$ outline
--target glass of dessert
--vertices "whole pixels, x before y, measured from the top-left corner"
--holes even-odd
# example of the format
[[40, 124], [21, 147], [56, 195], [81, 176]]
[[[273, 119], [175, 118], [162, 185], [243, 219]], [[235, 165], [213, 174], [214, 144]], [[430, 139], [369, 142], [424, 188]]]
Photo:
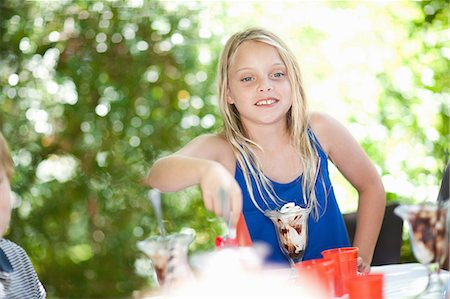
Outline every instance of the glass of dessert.
[[426, 266], [428, 273], [428, 284], [424, 291], [417, 296], [419, 298], [443, 298], [445, 287], [439, 276], [440, 269], [446, 257], [448, 249], [448, 238], [446, 224], [447, 210], [436, 203], [428, 203], [419, 205], [400, 205], [393, 211], [409, 225], [410, 230], [410, 239], [414, 255], [419, 262]]
[[307, 243], [307, 223], [309, 214], [309, 210], [296, 205], [295, 203], [287, 203], [279, 210], [267, 210], [264, 215], [271, 219], [274, 224], [280, 248], [282, 252], [286, 255], [292, 266], [299, 262], [301, 262], [303, 258]]
[[150, 258], [154, 269], [159, 286], [164, 288], [175, 283], [177, 283], [193, 277], [193, 275], [188, 262], [188, 249], [195, 236], [193, 233], [176, 233], [163, 236], [151, 236], [144, 240], [137, 242], [137, 247]]

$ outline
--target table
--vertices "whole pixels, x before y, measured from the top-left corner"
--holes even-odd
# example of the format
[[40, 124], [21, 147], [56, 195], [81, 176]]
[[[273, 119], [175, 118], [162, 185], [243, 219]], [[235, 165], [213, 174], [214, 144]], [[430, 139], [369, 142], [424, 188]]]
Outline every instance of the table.
[[[381, 266], [375, 266], [371, 268], [371, 273], [384, 273], [384, 293], [385, 299], [409, 298], [418, 294], [425, 289], [428, 281], [427, 271], [425, 267], [418, 263], [408, 263], [404, 264], [396, 264]], [[448, 283], [450, 276], [448, 271], [442, 270], [441, 273], [441, 279]]]
[[[260, 299], [271, 298], [325, 298], [311, 289], [307, 289], [299, 284], [297, 273], [295, 269], [290, 268], [253, 271], [247, 271], [238, 263], [232, 263], [225, 259], [226, 263], [214, 262], [214, 267], [208, 271], [207, 275], [185, 285], [178, 285], [172, 288], [168, 294], [161, 294], [156, 291], [148, 292], [142, 292], [133, 297], [141, 299], [152, 299], [193, 298], [197, 299], [210, 298], [256, 298]], [[396, 299], [411, 298], [418, 294], [425, 289], [428, 279], [426, 268], [418, 263], [408, 263], [371, 267], [371, 273], [384, 273], [384, 299]], [[449, 271], [441, 270], [441, 278], [447, 282], [450, 278]], [[345, 295], [336, 299], [345, 299], [349, 296]], [[219, 270], [217, 273], [214, 269]]]

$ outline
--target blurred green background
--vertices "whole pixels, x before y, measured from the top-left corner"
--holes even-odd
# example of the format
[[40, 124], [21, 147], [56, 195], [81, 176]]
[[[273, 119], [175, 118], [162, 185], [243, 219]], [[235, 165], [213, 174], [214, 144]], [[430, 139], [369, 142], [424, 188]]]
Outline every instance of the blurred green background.
[[[146, 195], [147, 190], [138, 184], [155, 159], [177, 149], [198, 134], [218, 131], [221, 126], [215, 90], [216, 65], [222, 44], [234, 32], [249, 26], [264, 26], [283, 37], [299, 57], [311, 108], [326, 112], [343, 122], [363, 146], [383, 177], [388, 199], [403, 202], [435, 201], [449, 143], [450, 94], [449, 69], [450, 48], [448, 18], [450, 11], [447, 1], [394, 1], [390, 2], [324, 1], [123, 1], [25, 1], [1, 0], [0, 5], [0, 128], [9, 142], [16, 167], [16, 173], [12, 183], [14, 206], [11, 228], [5, 237], [23, 246], [30, 256], [50, 298], [132, 298], [134, 292], [154, 285], [148, 274], [148, 262], [136, 248], [136, 242], [158, 232], [156, 220]], [[198, 233], [190, 251], [197, 252], [212, 249], [214, 237], [221, 233], [221, 223], [203, 208], [198, 189], [194, 187], [182, 192], [165, 194], [163, 206], [167, 230], [172, 233], [188, 226]], [[357, 202], [356, 194], [337, 172], [332, 171], [336, 192], [343, 211], [355, 210]], [[410, 252], [405, 251], [403, 260], [411, 259]]]

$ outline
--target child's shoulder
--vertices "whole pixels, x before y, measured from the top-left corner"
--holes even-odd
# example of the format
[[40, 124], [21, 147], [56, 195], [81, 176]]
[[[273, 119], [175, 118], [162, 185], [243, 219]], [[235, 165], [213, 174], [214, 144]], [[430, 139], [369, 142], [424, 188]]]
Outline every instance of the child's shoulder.
[[195, 148], [205, 150], [210, 152], [214, 152], [217, 155], [229, 155], [233, 153], [231, 145], [223, 134], [219, 133], [218, 134], [211, 133], [207, 134], [203, 134], [198, 136], [191, 141], [191, 143]]
[[195, 142], [202, 143], [210, 145], [216, 145], [223, 146], [228, 145], [229, 147], [229, 143], [223, 134], [219, 133], [206, 133], [208, 134], [203, 134], [196, 137], [191, 141]]
[[217, 134], [204, 134], [197, 137], [191, 142], [196, 144], [194, 146], [198, 152], [199, 151], [203, 152], [205, 157], [208, 157], [219, 162], [223, 165], [232, 173], [234, 172], [236, 162], [232, 147], [224, 135], [224, 134], [219, 133]]
[[309, 115], [309, 126], [314, 133], [319, 135], [330, 130], [333, 126], [335, 126], [337, 121], [334, 118], [327, 114], [319, 112], [311, 112]]
[[309, 122], [310, 126], [325, 125], [330, 123], [331, 122], [336, 121], [334, 118], [327, 114], [322, 112], [315, 111], [311, 111], [309, 114]]
[[327, 154], [329, 153], [329, 149], [333, 141], [333, 136], [336, 135], [336, 130], [338, 130], [341, 125], [336, 119], [327, 114], [319, 112], [311, 112], [309, 116], [309, 126], [312, 131]]

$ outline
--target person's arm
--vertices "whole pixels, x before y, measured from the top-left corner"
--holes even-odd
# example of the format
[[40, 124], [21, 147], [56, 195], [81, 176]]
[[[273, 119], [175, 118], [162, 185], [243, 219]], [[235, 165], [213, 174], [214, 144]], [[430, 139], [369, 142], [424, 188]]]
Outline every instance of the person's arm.
[[206, 208], [222, 217], [222, 210], [220, 196], [221, 189], [224, 190], [230, 202], [233, 220], [231, 221], [236, 225], [242, 208], [242, 196], [240, 188], [232, 174], [235, 161], [233, 153], [229, 144], [221, 137], [217, 135], [203, 135], [196, 138], [190, 142], [184, 147], [175, 153], [157, 160], [149, 171], [148, 175], [143, 181], [144, 185], [157, 189], [163, 192], [174, 192], [193, 185], [200, 185], [203, 199]]
[[9, 226], [10, 219], [11, 215], [11, 193], [9, 180], [7, 176], [5, 171], [0, 166], [0, 238], [4, 235]]
[[365, 272], [370, 271], [370, 264], [372, 260], [375, 247], [381, 227], [385, 209], [386, 201], [384, 188], [381, 179], [374, 166], [358, 143], [345, 127], [333, 118], [323, 114], [312, 114], [311, 121], [312, 128], [328, 155], [330, 159], [347, 180], [354, 186], [357, 191], [359, 196], [356, 231], [353, 246], [359, 247], [359, 254], [363, 261], [359, 265], [359, 270]]

